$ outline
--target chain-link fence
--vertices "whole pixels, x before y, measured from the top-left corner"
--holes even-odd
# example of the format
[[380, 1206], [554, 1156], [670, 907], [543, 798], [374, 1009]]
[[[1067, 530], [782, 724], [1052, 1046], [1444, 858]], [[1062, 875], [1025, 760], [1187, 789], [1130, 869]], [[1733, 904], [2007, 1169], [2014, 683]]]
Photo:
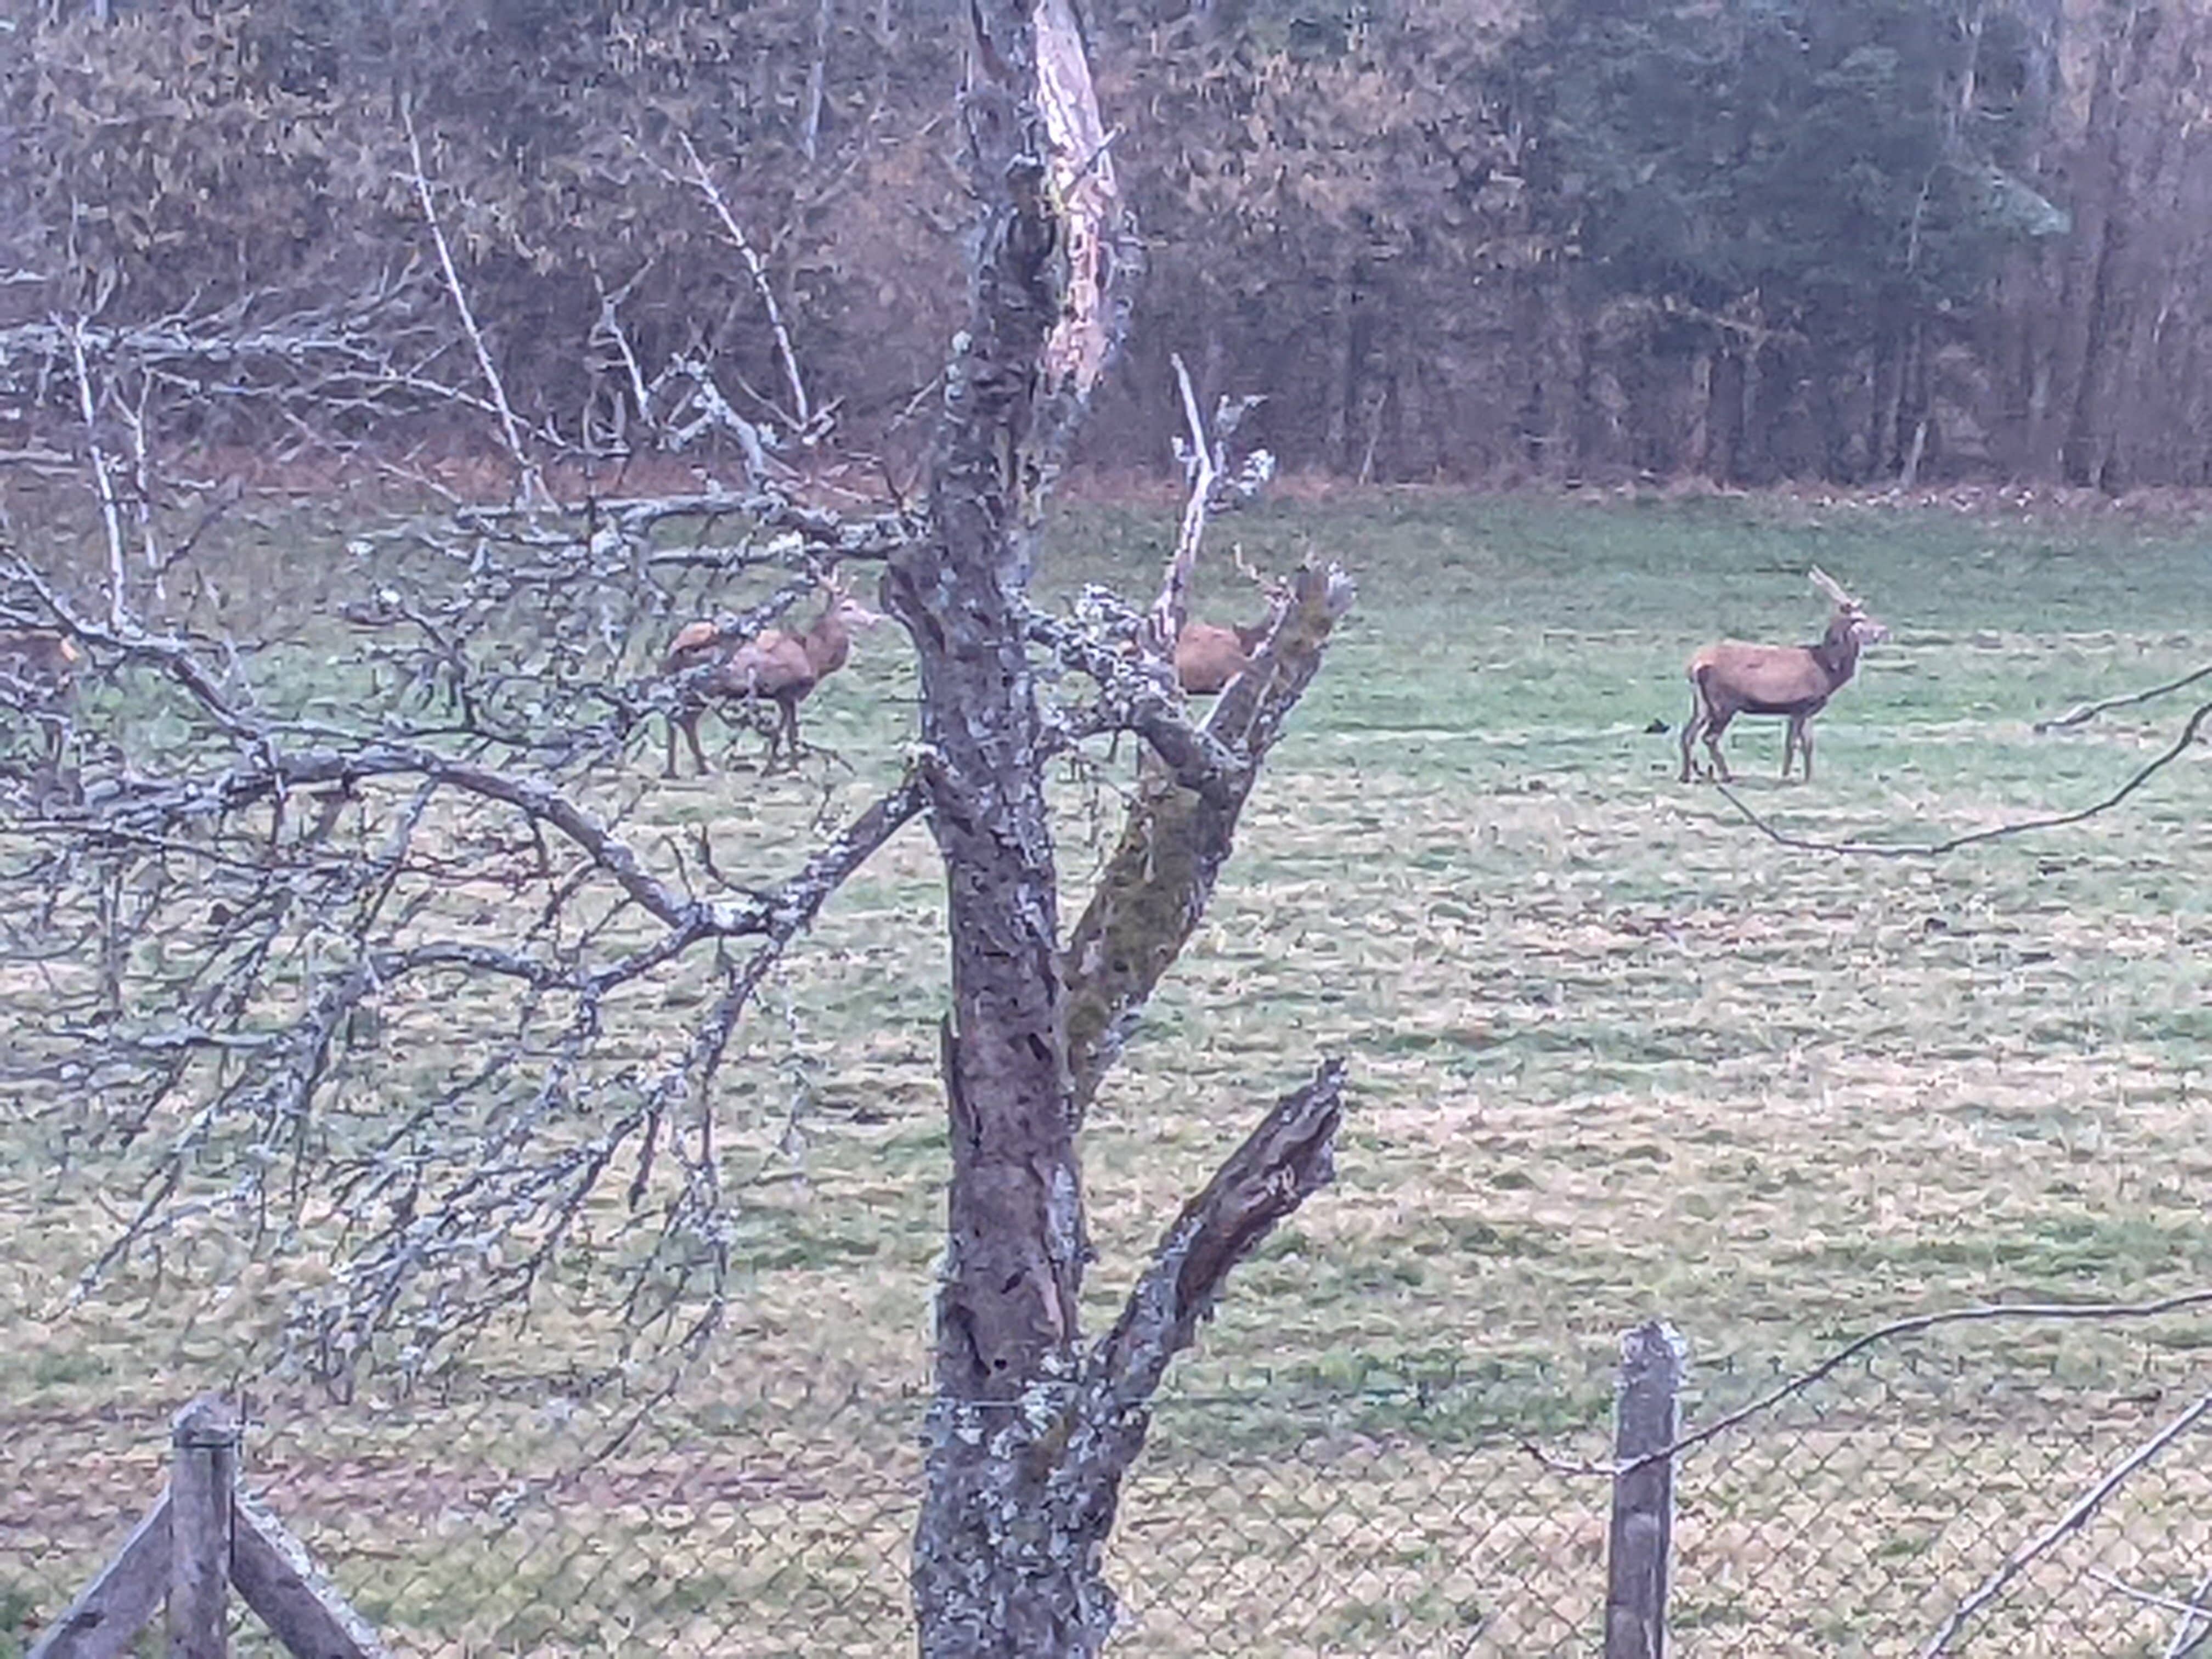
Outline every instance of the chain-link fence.
[[[732, 1397], [708, 1367], [652, 1412], [544, 1383], [344, 1404], [277, 1394], [252, 1399], [246, 1482], [301, 1536], [396, 1650], [427, 1654], [878, 1655], [913, 1650], [904, 1559], [916, 1506], [922, 1392], [816, 1376], [804, 1385]], [[1120, 1650], [1144, 1654], [1589, 1655], [1601, 1647], [1606, 1595], [1609, 1432], [1601, 1387], [1571, 1406], [1507, 1395], [1494, 1382], [1447, 1374], [1346, 1386], [1268, 1378], [1171, 1391], [1123, 1504], [1110, 1570], [1127, 1613]], [[1677, 1459], [1670, 1651], [1686, 1656], [1917, 1653], [1957, 1606], [2189, 1401], [2212, 1387], [2212, 1340], [2137, 1344], [2080, 1375], [2060, 1352], [2000, 1352], [1982, 1340], [1886, 1346]], [[2180, 1654], [2212, 1565], [2212, 1432], [2188, 1431], [2003, 1586], [1950, 1650], [1986, 1656]], [[27, 1640], [63, 1607], [161, 1487], [169, 1411], [151, 1402], [96, 1413], [7, 1416], [0, 1640]], [[1754, 1398], [1775, 1379], [1698, 1367], [1693, 1358], [1686, 1428]], [[237, 1652], [270, 1652], [265, 1638], [240, 1626]]]

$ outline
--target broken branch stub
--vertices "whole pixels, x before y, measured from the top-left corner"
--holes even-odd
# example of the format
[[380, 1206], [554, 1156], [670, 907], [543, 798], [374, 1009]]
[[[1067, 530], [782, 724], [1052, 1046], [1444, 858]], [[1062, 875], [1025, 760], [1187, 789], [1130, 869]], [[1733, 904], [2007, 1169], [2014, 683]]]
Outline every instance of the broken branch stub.
[[1121, 210], [1120, 192], [1076, 18], [1070, 0], [1040, 0], [1035, 17], [1037, 102], [1049, 141], [1048, 174], [1060, 201], [1066, 258], [1061, 322], [1048, 341], [1042, 363], [1049, 380], [1086, 401], [1111, 355], [1118, 329], [1112, 313], [1113, 233]]

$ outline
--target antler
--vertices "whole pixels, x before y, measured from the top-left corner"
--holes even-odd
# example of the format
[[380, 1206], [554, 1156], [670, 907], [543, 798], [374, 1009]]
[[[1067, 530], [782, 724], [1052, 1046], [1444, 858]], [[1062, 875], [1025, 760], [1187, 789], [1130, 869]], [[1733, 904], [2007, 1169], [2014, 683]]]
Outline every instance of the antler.
[[832, 566], [817, 579], [819, 586], [827, 596], [829, 607], [849, 619], [866, 624], [879, 623], [888, 619], [881, 613], [871, 609], [854, 594], [841, 566]]
[[1849, 593], [1843, 586], [1816, 565], [1808, 569], [1808, 580], [1829, 596], [1838, 608], [1846, 611], [1856, 611], [1863, 608], [1860, 601]]

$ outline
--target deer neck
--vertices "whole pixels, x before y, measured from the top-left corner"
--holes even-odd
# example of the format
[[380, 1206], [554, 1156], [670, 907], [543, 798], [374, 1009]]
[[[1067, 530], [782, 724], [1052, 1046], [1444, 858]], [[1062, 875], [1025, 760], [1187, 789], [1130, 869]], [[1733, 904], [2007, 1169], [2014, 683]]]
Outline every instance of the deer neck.
[[1839, 685], [1852, 678], [1860, 648], [1853, 625], [1848, 618], [1838, 617], [1830, 626], [1823, 640], [1812, 649], [1824, 672], [1832, 685]]
[[816, 679], [842, 666], [849, 654], [850, 633], [835, 605], [820, 616], [803, 636], [803, 647]]

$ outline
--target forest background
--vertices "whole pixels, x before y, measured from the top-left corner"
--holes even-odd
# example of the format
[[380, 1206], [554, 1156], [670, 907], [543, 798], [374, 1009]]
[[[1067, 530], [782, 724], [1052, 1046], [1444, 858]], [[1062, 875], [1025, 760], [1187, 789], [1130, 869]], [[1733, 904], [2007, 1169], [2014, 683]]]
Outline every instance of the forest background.
[[[1110, 143], [1151, 261], [1125, 357], [1075, 459], [1107, 473], [1162, 468], [1177, 419], [1167, 355], [1191, 362], [1201, 392], [1266, 393], [1249, 434], [1295, 470], [1365, 481], [1595, 482], [1698, 476], [1732, 484], [1990, 477], [2118, 489], [2203, 484], [2212, 471], [2206, 350], [2212, 216], [2203, 5], [2106, 0], [1798, 0], [1626, 5], [1586, 0], [1105, 0], [1085, 13]], [[653, 388], [630, 368], [697, 354], [775, 402], [779, 325], [681, 161], [686, 143], [711, 167], [809, 365], [817, 428], [894, 460], [919, 456], [935, 375], [959, 316], [963, 203], [949, 105], [966, 17], [950, 0], [278, 0], [192, 5], [0, 3], [1, 330], [71, 315], [116, 328], [303, 319], [401, 339], [443, 296], [410, 264], [424, 258], [404, 112], [454, 202], [447, 229], [519, 418], [560, 451], [618, 462]], [[197, 441], [291, 459], [344, 448], [343, 424], [293, 429], [265, 399], [203, 399]], [[482, 414], [429, 401], [409, 416], [427, 435], [487, 442]], [[20, 380], [0, 412], [0, 450], [27, 444], [35, 423]], [[393, 410], [363, 407], [356, 434], [390, 443]]]

